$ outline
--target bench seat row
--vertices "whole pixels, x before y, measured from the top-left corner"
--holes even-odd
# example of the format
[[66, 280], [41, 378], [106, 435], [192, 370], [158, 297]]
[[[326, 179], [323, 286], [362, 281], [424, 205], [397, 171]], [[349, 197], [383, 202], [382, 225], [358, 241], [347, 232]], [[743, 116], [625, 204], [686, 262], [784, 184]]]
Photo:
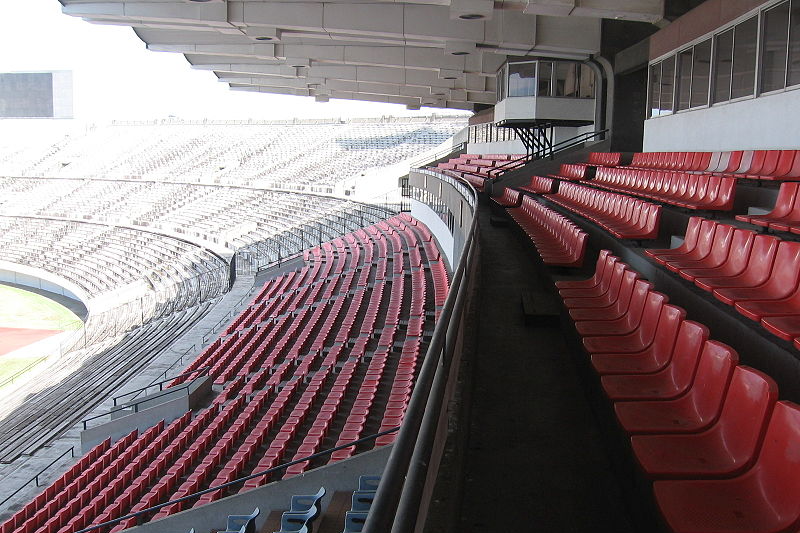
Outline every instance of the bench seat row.
[[616, 237], [622, 239], [635, 239], [640, 240], [653, 239], [657, 237], [661, 212], [661, 206], [624, 195], [602, 191], [572, 183], [564, 182], [559, 185], [558, 193], [544, 195], [547, 199], [571, 211], [588, 219], [602, 227]]
[[580, 267], [583, 263], [588, 237], [586, 233], [568, 219], [539, 203], [529, 196], [525, 196], [519, 207], [508, 209], [509, 214], [532, 241], [544, 263], [551, 266]]
[[710, 152], [655, 152], [634, 154], [630, 167], [632, 168], [715, 174], [740, 178], [775, 181], [775, 180], [800, 180], [800, 150], [740, 150], [738, 151]]

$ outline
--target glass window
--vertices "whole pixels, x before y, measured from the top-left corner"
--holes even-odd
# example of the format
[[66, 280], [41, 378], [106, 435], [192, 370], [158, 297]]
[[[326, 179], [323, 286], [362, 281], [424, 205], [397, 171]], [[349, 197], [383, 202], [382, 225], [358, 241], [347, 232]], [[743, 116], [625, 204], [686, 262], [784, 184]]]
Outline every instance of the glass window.
[[539, 62], [539, 73], [538, 92], [538, 96], [552, 96], [552, 72], [553, 68], [551, 62]]
[[593, 69], [587, 65], [581, 65], [580, 68], [579, 94], [577, 95], [581, 98], [594, 98], [595, 94], [595, 89], [594, 85], [595, 73]]
[[662, 61], [661, 84], [661, 90], [660, 109], [662, 115], [672, 112], [674, 109], [674, 90], [675, 60], [676, 56], [671, 56], [671, 57]]
[[515, 63], [509, 64], [509, 70], [508, 93], [509, 97], [515, 97], [534, 96], [536, 84], [536, 62], [530, 62], [528, 63]]
[[758, 28], [758, 17], [755, 16], [735, 26], [734, 37], [732, 82], [731, 99], [754, 94], [756, 66], [756, 48]]
[[660, 108], [659, 104], [660, 94], [661, 72], [661, 62], [650, 66], [649, 106], [651, 117], [660, 116]]
[[678, 87], [677, 91], [678, 93], [677, 110], [684, 110], [690, 108], [690, 97], [693, 54], [691, 49], [682, 51], [678, 55], [678, 72], [677, 77]]
[[690, 107], [704, 106], [708, 104], [708, 96], [710, 76], [711, 58], [711, 41], [710, 39], [695, 45], [694, 50], [692, 72], [692, 81], [690, 101]]
[[714, 89], [713, 102], [715, 103], [729, 100], [731, 96], [731, 75], [732, 63], [733, 41], [733, 34], [734, 30], [732, 28], [716, 36], [715, 40], [714, 67]]
[[556, 62], [555, 67], [556, 71], [555, 76], [555, 96], [575, 97], [577, 94], [577, 63], [567, 62]]
[[761, 91], [766, 92], [785, 88], [786, 66], [789, 24], [789, 3], [788, 1], [764, 12], [763, 19], [761, 70]]
[[788, 68], [787, 85], [793, 85], [800, 84], [800, 1], [795, 1], [792, 5], [790, 21], [789, 53], [788, 62]]

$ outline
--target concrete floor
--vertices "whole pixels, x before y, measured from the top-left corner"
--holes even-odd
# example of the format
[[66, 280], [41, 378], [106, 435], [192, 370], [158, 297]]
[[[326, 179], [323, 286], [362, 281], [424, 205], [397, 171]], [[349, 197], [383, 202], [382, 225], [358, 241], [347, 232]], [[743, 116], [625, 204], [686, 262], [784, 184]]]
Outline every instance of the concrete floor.
[[488, 206], [483, 205], [480, 212], [481, 276], [478, 298], [478, 336], [476, 353], [470, 364], [469, 390], [466, 394], [468, 419], [461, 424], [466, 447], [460, 460], [460, 495], [454, 505], [452, 531], [476, 531], [608, 532], [623, 533], [635, 531], [627, 514], [621, 489], [613, 473], [601, 432], [556, 317], [548, 325], [525, 326], [520, 294], [528, 291], [541, 309], [557, 315], [560, 304], [548, 286], [552, 282], [539, 279], [532, 249], [515, 230], [513, 220], [506, 228], [491, 225]]

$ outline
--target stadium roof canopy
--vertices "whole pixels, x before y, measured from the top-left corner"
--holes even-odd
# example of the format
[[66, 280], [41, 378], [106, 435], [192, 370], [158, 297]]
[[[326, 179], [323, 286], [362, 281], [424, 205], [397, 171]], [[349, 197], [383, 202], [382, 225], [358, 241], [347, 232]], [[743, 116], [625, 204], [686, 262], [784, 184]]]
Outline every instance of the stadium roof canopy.
[[320, 101], [335, 98], [404, 104], [412, 108], [423, 106], [472, 110], [476, 104], [495, 104], [495, 74], [508, 57], [528, 56], [585, 59], [600, 51], [602, 17], [656, 23], [663, 19], [664, 0], [432, 0], [390, 1], [328, 0], [321, 2], [289, 0], [151, 0], [104, 1], [61, 0], [64, 12], [99, 24], [130, 25], [151, 50], [183, 53], [194, 68], [214, 71], [218, 78], [237, 90], [316, 97]]

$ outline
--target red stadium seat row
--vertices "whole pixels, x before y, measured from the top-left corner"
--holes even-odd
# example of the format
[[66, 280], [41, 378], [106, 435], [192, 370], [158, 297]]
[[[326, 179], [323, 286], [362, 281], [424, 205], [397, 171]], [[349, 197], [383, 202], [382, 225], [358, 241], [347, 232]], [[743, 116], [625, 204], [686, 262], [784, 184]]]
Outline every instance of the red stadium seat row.
[[550, 177], [563, 180], [577, 181], [589, 179], [588, 178], [587, 174], [589, 166], [584, 164], [576, 163], [572, 163], [568, 164], [561, 164], [560, 166], [559, 173], [550, 175]]
[[[233, 321], [228, 338], [215, 340], [190, 368], [210, 367], [209, 375], [224, 388], [208, 407], [192, 418], [190, 412], [164, 430], [163, 423], [147, 430], [137, 440], [135, 432], [111, 447], [109, 441], [95, 448], [64, 477], [0, 527], [1, 533], [70, 533], [99, 522], [109, 520], [313, 453], [336, 442], [345, 443], [371, 432], [394, 427], [403, 419], [417, 370], [417, 359], [424, 348], [423, 333], [430, 330], [430, 316], [440, 311], [448, 292], [447, 271], [429, 230], [409, 216], [404, 214], [314, 248], [304, 255], [310, 263], [303, 269], [274, 278], [261, 290], [249, 308]], [[225, 496], [220, 490], [193, 502], [170, 506], [144, 520], [163, 517]], [[301, 473], [317, 464], [301, 463], [272, 479]], [[127, 520], [112, 529], [116, 532], [136, 524], [136, 520]], [[246, 490], [269, 481], [258, 477], [241, 489]], [[354, 453], [352, 448], [330, 460], [340, 460]], [[394, 437], [386, 436], [375, 445], [389, 444]], [[399, 357], [392, 349], [401, 346]]]
[[659, 263], [705, 290], [711, 292], [715, 298], [734, 307], [740, 313], [753, 320], [759, 321], [764, 328], [785, 340], [794, 340], [796, 346], [800, 349], [800, 243], [788, 241], [693, 216], [689, 221], [684, 241], [678, 248], [646, 250], [646, 254]]
[[498, 197], [492, 197], [492, 201], [499, 205], [499, 206], [507, 208], [512, 207], [518, 207], [522, 200], [522, 196], [519, 191], [507, 187], [503, 189], [503, 194]]
[[565, 182], [560, 184], [558, 193], [545, 195], [545, 197], [561, 206], [582, 216], [601, 226], [617, 238], [626, 239], [652, 239], [657, 238], [661, 211], [660, 206], [624, 195], [601, 191], [572, 183]]
[[707, 173], [711, 173], [741, 178], [764, 180], [800, 180], [800, 155], [798, 150], [741, 150], [725, 152], [659, 152], [634, 154], [630, 167], [636, 168]]
[[775, 204], [771, 212], [761, 215], [736, 215], [736, 220], [746, 222], [757, 225], [777, 231], [788, 232], [796, 234], [800, 234], [800, 194], [798, 194], [798, 187], [800, 187], [800, 183], [794, 182], [786, 182], [781, 184]]
[[666, 298], [606, 250], [600, 253], [594, 277], [580, 282], [556, 282], [560, 293], [580, 335], [621, 428], [629, 435], [633, 453], [644, 475], [652, 481], [655, 499], [668, 527], [676, 533], [703, 532], [793, 532], [800, 528], [800, 461], [795, 451], [800, 443], [800, 406], [787, 402], [778, 402], [778, 387], [771, 378], [754, 369], [739, 365], [737, 352], [725, 344], [710, 339], [707, 327], [685, 319], [684, 309], [668, 304]]
[[568, 219], [537, 202], [531, 197], [526, 196], [523, 200], [520, 207], [511, 209], [507, 211], [532, 241], [544, 263], [553, 266], [580, 267], [583, 263], [587, 242], [587, 235]]
[[622, 153], [617, 152], [593, 152], [589, 154], [587, 162], [588, 165], [597, 166], [604, 166], [615, 167], [620, 165]]
[[734, 178], [681, 172], [654, 171], [626, 168], [610, 168], [602, 167], [597, 169], [595, 177], [592, 181], [593, 185], [615, 191], [628, 193], [684, 208], [696, 210], [712, 210], [727, 211], [733, 208], [736, 181]]
[[553, 192], [554, 181], [552, 178], [537, 176], [532, 176], [530, 183], [519, 187], [520, 190], [536, 194], [545, 194]]
[[452, 158], [446, 162], [437, 164], [436, 169], [448, 175], [466, 180], [474, 186], [477, 190], [482, 191], [485, 184], [485, 180], [499, 177], [502, 173], [516, 168], [524, 164], [524, 161], [517, 161], [525, 155], [507, 154], [488, 154], [484, 155], [468, 154], [463, 154], [456, 158]]

